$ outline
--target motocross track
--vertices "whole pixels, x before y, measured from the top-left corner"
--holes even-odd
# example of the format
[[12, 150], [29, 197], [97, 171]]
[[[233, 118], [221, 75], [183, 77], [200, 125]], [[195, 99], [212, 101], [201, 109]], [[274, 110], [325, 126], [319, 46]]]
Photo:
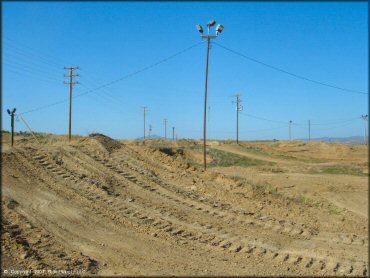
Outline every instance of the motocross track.
[[[7, 270], [70, 270], [72, 275], [317, 275], [368, 276], [368, 201], [367, 176], [315, 174], [306, 171], [334, 163], [367, 165], [367, 148], [362, 145], [355, 155], [340, 145], [332, 154], [328, 152], [328, 161], [317, 163], [311, 159], [325, 159], [320, 143], [313, 143], [309, 146], [319, 153], [316, 158], [303, 151], [304, 156], [289, 160], [279, 155], [274, 148], [267, 156], [267, 143], [260, 143], [258, 151], [215, 142], [214, 148], [276, 163], [272, 166], [236, 167], [212, 167], [205, 173], [202, 168], [186, 163], [186, 154], [199, 159], [199, 153], [172, 151], [180, 144], [170, 143], [168, 149], [162, 149], [136, 141], [115, 141], [101, 134], [73, 140], [70, 144], [60, 139], [42, 145], [19, 139], [13, 148], [3, 144], [2, 159], [2, 271]], [[293, 199], [297, 194], [305, 194], [319, 205]], [[295, 149], [296, 145], [275, 147], [282, 152]], [[268, 182], [269, 186], [262, 186], [261, 182]]]

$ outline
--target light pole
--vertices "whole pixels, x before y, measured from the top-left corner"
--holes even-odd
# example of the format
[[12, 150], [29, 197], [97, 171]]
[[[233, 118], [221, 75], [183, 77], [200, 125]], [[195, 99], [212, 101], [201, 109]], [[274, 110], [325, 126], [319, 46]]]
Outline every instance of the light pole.
[[206, 170], [206, 115], [207, 103], [208, 83], [208, 72], [209, 56], [211, 39], [217, 38], [218, 34], [222, 32], [224, 28], [223, 25], [219, 24], [217, 25], [216, 30], [216, 35], [210, 35], [210, 28], [216, 24], [216, 20], [212, 20], [207, 23], [208, 34], [207, 35], [203, 35], [203, 30], [202, 26], [198, 24], [196, 26], [198, 30], [201, 34], [201, 38], [206, 39], [207, 39], [207, 47], [206, 68], [205, 90], [204, 113], [204, 130], [203, 135], [204, 155], [204, 170]]
[[14, 144], [14, 117], [16, 110], [16, 108], [13, 108], [13, 109], [11, 112], [8, 108], [7, 111], [11, 118], [11, 146], [15, 145]]

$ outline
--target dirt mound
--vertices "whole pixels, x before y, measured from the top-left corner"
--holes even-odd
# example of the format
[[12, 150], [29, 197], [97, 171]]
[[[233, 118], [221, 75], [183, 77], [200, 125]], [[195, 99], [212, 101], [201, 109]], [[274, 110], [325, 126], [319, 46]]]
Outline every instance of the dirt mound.
[[[297, 142], [288, 148], [266, 142], [249, 143], [245, 146], [233, 144], [208, 147], [209, 167], [203, 171], [203, 146], [201, 141], [188, 147], [179, 145], [176, 141], [167, 142], [137, 141], [118, 141], [101, 134], [92, 134], [86, 138], [47, 145], [17, 146], [2, 153], [2, 246], [4, 258], [2, 270], [20, 269], [31, 270], [74, 270], [71, 276], [96, 274], [100, 276], [154, 276], [163, 275], [236, 276], [339, 275], [368, 276], [368, 218], [366, 213], [368, 206], [367, 176], [353, 175], [336, 166], [353, 165], [352, 161], [311, 162], [292, 158], [309, 152], [312, 146], [306, 142]], [[273, 171], [265, 164], [249, 168], [249, 162], [261, 159], [273, 160], [282, 171]], [[234, 154], [251, 158], [238, 165], [234, 159]], [[363, 147], [353, 147], [355, 152], [367, 154]], [[330, 171], [310, 172], [330, 167]], [[232, 167], [224, 161], [232, 161]], [[68, 276], [67, 272], [56, 276]], [[360, 163], [369, 163], [367, 159]], [[211, 164], [211, 156], [215, 162]]]
[[267, 142], [243, 142], [238, 145], [245, 147], [248, 151], [265, 155], [282, 156], [285, 158], [289, 158], [305, 160], [339, 160], [362, 161], [366, 161], [367, 155], [366, 146], [362, 145], [348, 145], [330, 142], [307, 142], [299, 140], [294, 140], [290, 141], [282, 141], [266, 143]]
[[93, 133], [88, 136], [88, 137], [83, 139], [82, 142], [88, 142], [92, 139], [97, 142], [107, 151], [110, 153], [121, 148], [121, 143], [105, 135], [98, 133]]

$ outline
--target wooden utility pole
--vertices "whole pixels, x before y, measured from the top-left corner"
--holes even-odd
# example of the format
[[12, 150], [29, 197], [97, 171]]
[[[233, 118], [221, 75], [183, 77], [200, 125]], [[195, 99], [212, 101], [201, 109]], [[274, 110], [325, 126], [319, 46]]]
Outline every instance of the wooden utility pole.
[[72, 95], [73, 85], [75, 84], [79, 84], [79, 82], [73, 82], [73, 77], [75, 77], [79, 75], [77, 74], [73, 74], [73, 71], [79, 69], [79, 66], [75, 67], [69, 66], [71, 67], [64, 67], [65, 70], [69, 70], [69, 74], [65, 75], [65, 77], [69, 77], [69, 82], [64, 82], [64, 84], [69, 84], [70, 90], [70, 94], [69, 113], [69, 142], [71, 141], [72, 125]]
[[241, 104], [240, 94], [235, 94], [236, 100], [234, 103], [236, 104], [236, 143], [239, 144], [239, 139], [238, 141], [239, 135], [239, 111], [240, 113], [243, 109], [243, 106]]
[[167, 119], [164, 119], [165, 131], [165, 140], [167, 140]]
[[145, 142], [146, 136], [146, 117], [147, 107], [144, 106], [143, 108], [144, 112], [144, 135], [143, 139]]
[[291, 133], [291, 126], [292, 122], [290, 119], [289, 124], [289, 140], [293, 139], [292, 138]]
[[15, 145], [14, 144], [14, 117], [16, 110], [16, 108], [13, 108], [13, 109], [11, 112], [8, 108], [7, 111], [11, 118], [11, 146]]

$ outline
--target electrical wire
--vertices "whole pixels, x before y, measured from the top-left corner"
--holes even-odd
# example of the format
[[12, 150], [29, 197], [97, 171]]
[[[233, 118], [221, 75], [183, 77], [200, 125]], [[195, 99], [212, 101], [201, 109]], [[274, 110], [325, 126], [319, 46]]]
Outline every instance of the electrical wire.
[[[93, 96], [97, 96], [108, 103], [115, 109], [120, 110], [118, 111], [122, 112], [122, 107], [119, 107], [117, 103], [117, 100], [107, 97], [109, 96], [104, 94], [99, 94], [98, 92], [94, 91], [94, 95], [87, 95], [90, 97], [99, 102], [101, 101], [94, 99]], [[79, 85], [80, 85], [88, 90], [90, 90], [92, 89], [84, 84], [85, 83], [80, 82]]]
[[6, 70], [9, 71], [18, 75], [22, 76], [26, 76], [33, 79], [37, 79], [37, 80], [49, 83], [55, 85], [56, 83], [57, 82], [53, 79], [48, 78], [44, 77], [35, 76], [33, 73], [25, 71], [26, 70], [20, 71], [17, 70], [19, 69], [15, 69], [10, 67]]
[[342, 123], [350, 122], [356, 120], [361, 119], [361, 117], [356, 117], [354, 118], [349, 119], [345, 120], [342, 120], [330, 123], [321, 123], [317, 124], [315, 123], [311, 123], [311, 125], [319, 126], [334, 125]]
[[[353, 117], [355, 118], [351, 118], [342, 120], [332, 120], [337, 122], [330, 123], [326, 123], [318, 124], [312, 123], [312, 119], [310, 125], [319, 126], [324, 125], [322, 126], [333, 125], [349, 122], [353, 122], [352, 121], [360, 119], [362, 117]], [[249, 114], [242, 112], [240, 112], [240, 114], [245, 116], [261, 120], [276, 123], [282, 123], [289, 124], [288, 120], [287, 122], [275, 120], [264, 118], [257, 116]], [[292, 125], [298, 126], [302, 127], [307, 125], [308, 123], [307, 124], [303, 123], [296, 123], [292, 122]]]
[[356, 90], [350, 89], [345, 88], [333, 85], [308, 78], [285, 70], [268, 64], [248, 56], [224, 46], [218, 43], [214, 42], [212, 43], [232, 53], [249, 60], [267, 67], [280, 72], [287, 74], [296, 78], [311, 82], [317, 84], [335, 89], [347, 92], [359, 94], [368, 95], [368, 93]]
[[[7, 44], [11, 44], [12, 45], [8, 48], [14, 51], [19, 53], [19, 54], [27, 57], [29, 59], [30, 55], [34, 56], [38, 56], [39, 59], [36, 61], [45, 60], [40, 62], [42, 62], [48, 64], [48, 65], [59, 69], [64, 67], [62, 61], [52, 56], [44, 54], [46, 53], [40, 54], [40, 52], [36, 51], [32, 48], [24, 44], [22, 44], [24, 48], [28, 49], [26, 50], [19, 47], [20, 43], [15, 41], [4, 36], [3, 39], [5, 43], [3, 46], [8, 47]], [[51, 61], [50, 58], [53, 60], [55, 61]]]
[[[83, 73], [79, 75], [79, 77], [84, 79], [84, 81], [90, 84], [92, 88], [99, 86], [97, 82], [99, 80], [95, 81], [96, 78], [94, 78], [88, 73], [84, 70], [83, 69]], [[109, 91], [105, 88], [102, 89], [102, 90], [107, 98], [109, 97], [110, 99], [115, 101], [116, 102], [124, 102], [124, 100], [120, 98], [120, 97], [116, 95], [112, 95], [110, 91]], [[89, 91], [91, 89], [90, 87]]]
[[[51, 75], [38, 69], [29, 67], [16, 62], [9, 62], [6, 60], [4, 60], [3, 63], [6, 67], [7, 68], [12, 68], [22, 72], [26, 72], [34, 75], [40, 78], [42, 78], [52, 80], [58, 82], [60, 82], [60, 79], [54, 78], [57, 76], [55, 75]], [[59, 74], [59, 76], [63, 76], [61, 75]]]
[[256, 116], [242, 112], [240, 112], [240, 114], [245, 116], [261, 120], [275, 123], [282, 123], [287, 124], [290, 122], [286, 121], [288, 122], [273, 120], [264, 118], [257, 116]]
[[[204, 43], [206, 41], [201, 41], [174, 54], [141, 69], [128, 74], [120, 78], [114, 80], [105, 84], [99, 86], [95, 88], [74, 96], [73, 97], [73, 98], [77, 98], [91, 93], [98, 90], [109, 86], [125, 79], [129, 78], [138, 74], [146, 71], [150, 69], [168, 61], [190, 50], [199, 45]], [[22, 115], [30, 113], [45, 109], [65, 102], [69, 101], [69, 98], [64, 99], [53, 103], [47, 104], [18, 114]]]
[[[320, 131], [336, 129], [342, 127], [347, 126], [353, 123], [356, 120], [352, 120], [352, 121], [347, 122], [343, 124], [334, 126], [333, 127], [323, 128], [315, 129], [315, 131]], [[360, 118], [356, 119], [357, 120]]]

